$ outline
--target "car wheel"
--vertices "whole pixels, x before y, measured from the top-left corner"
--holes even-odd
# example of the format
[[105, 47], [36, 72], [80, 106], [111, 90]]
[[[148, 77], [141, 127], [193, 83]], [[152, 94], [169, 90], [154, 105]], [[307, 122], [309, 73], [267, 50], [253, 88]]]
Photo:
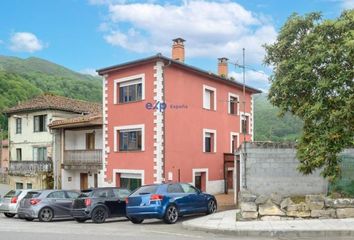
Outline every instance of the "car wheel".
[[39, 220], [39, 221], [44, 222], [48, 222], [52, 221], [52, 220], [54, 216], [53, 210], [50, 208], [46, 207], [42, 209], [41, 209], [38, 216]]
[[130, 221], [135, 224], [139, 224], [143, 222], [144, 220], [145, 219], [134, 218], [130, 218]]
[[217, 208], [217, 205], [215, 200], [213, 199], [212, 199], [208, 201], [207, 210], [207, 214], [211, 214], [216, 212]]
[[96, 223], [104, 223], [107, 216], [107, 213], [105, 208], [103, 207], [96, 207], [93, 211], [91, 217], [93, 222]]
[[79, 223], [83, 223], [88, 219], [79, 218], [75, 218], [75, 220]]
[[163, 219], [165, 223], [169, 224], [173, 224], [177, 222], [179, 216], [178, 215], [178, 210], [176, 206], [174, 205], [170, 205], [166, 210], [165, 214], [164, 219]]
[[26, 221], [33, 221], [35, 219], [33, 218], [25, 218]]
[[4, 213], [5, 216], [9, 218], [13, 218], [16, 214], [8, 213]]

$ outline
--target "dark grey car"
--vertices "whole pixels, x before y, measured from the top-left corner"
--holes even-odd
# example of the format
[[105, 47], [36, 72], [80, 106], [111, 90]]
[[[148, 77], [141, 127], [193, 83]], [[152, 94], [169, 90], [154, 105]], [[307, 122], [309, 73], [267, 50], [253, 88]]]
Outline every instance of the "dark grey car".
[[81, 194], [78, 192], [73, 191], [57, 190], [44, 190], [42, 191], [34, 191], [28, 192], [26, 196], [21, 200], [20, 205], [18, 210], [18, 214], [19, 218], [23, 218], [27, 220], [27, 221], [31, 221], [37, 218], [40, 220], [38, 221], [48, 222], [55, 218], [71, 218], [71, 211], [73, 200]]

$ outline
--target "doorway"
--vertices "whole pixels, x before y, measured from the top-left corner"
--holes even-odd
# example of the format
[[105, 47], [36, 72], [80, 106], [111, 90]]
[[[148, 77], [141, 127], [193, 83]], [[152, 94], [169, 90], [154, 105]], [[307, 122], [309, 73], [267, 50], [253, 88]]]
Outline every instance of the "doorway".
[[196, 188], [203, 192], [207, 191], [206, 190], [206, 173], [204, 172], [195, 172], [194, 177], [194, 184]]
[[233, 170], [228, 170], [227, 173], [227, 183], [228, 191], [233, 190]]
[[88, 188], [88, 174], [86, 173], [80, 173], [80, 190], [84, 190]]

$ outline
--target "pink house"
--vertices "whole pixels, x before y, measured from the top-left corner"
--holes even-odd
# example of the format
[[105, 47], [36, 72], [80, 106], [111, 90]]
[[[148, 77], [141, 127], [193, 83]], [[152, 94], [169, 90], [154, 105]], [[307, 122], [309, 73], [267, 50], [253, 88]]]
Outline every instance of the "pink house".
[[242, 84], [227, 77], [227, 58], [218, 59], [218, 75], [197, 68], [184, 63], [184, 40], [180, 38], [173, 40], [172, 53], [172, 59], [159, 54], [154, 56], [97, 70], [104, 78], [104, 152], [103, 166], [104, 182], [106, 186], [120, 186], [127, 187], [132, 189], [140, 185], [170, 181], [190, 182], [204, 191], [215, 193], [224, 192], [224, 189], [232, 189], [234, 184], [233, 166], [226, 165], [227, 159], [231, 159], [233, 164], [233, 152], [242, 142], [244, 138], [250, 142], [253, 137], [253, 104], [252, 95], [261, 91], [246, 85], [244, 94]]

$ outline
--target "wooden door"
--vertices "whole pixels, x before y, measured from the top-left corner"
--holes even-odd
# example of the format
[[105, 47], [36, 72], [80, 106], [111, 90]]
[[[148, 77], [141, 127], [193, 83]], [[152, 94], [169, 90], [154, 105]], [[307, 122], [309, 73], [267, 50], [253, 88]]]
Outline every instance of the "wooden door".
[[91, 133], [86, 133], [86, 149], [89, 150], [94, 150], [95, 148], [95, 133], [93, 132]]
[[87, 189], [88, 187], [88, 174], [86, 173], [80, 173], [80, 189], [83, 190]]

